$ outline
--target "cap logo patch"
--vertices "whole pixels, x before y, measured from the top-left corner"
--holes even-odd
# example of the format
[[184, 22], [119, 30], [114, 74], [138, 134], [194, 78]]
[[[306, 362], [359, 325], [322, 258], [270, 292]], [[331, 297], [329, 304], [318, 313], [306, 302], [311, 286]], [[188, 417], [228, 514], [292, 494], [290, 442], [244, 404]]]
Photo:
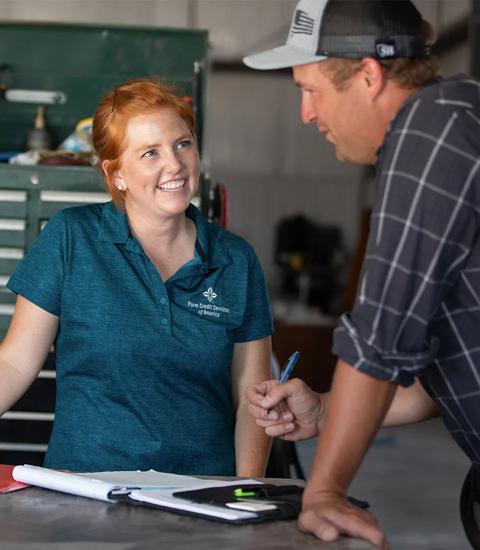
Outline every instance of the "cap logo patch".
[[393, 44], [383, 43], [377, 43], [375, 47], [378, 57], [383, 59], [384, 58], [390, 58], [395, 57], [395, 47]]
[[291, 34], [303, 34], [312, 35], [314, 28], [314, 19], [309, 16], [305, 11], [301, 10], [296, 10], [295, 14], [291, 29]]

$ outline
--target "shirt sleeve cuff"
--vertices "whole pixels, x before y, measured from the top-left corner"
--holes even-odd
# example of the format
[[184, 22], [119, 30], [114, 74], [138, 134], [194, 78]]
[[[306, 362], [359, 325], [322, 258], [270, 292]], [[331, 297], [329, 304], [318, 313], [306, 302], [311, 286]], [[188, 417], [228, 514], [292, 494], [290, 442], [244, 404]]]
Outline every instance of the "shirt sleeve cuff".
[[343, 315], [340, 323], [334, 334], [333, 353], [355, 368], [375, 378], [388, 381], [406, 387], [412, 385], [415, 379], [427, 366], [433, 362], [436, 356], [439, 342], [434, 338], [421, 350], [409, 352], [391, 352], [377, 349], [361, 338], [348, 315]]

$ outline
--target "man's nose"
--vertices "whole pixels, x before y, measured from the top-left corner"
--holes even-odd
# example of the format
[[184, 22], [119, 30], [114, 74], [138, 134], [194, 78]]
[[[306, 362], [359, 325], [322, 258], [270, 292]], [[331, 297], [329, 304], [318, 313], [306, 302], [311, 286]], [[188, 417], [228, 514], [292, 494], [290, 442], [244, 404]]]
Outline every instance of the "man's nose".
[[315, 122], [316, 118], [316, 117], [312, 108], [311, 107], [311, 102], [306, 99], [302, 99], [301, 106], [301, 119], [304, 124], [310, 124]]

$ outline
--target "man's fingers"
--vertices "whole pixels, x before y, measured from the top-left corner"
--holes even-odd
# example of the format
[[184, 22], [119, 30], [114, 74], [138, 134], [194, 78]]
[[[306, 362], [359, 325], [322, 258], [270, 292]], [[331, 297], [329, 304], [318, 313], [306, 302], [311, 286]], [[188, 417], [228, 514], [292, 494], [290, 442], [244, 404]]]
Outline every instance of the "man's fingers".
[[268, 393], [264, 397], [258, 404], [266, 409], [270, 409], [281, 403], [283, 401], [289, 398], [292, 394], [293, 389], [289, 381], [284, 384], [277, 384], [270, 387]]
[[268, 392], [269, 386], [268, 381], [257, 384], [249, 386], [246, 391], [246, 396], [248, 400], [251, 404], [259, 406], [261, 401], [265, 398], [265, 396]]
[[[263, 428], [273, 428], [277, 429], [273, 436], [277, 436], [292, 431], [295, 427], [294, 423], [290, 421], [284, 421], [280, 420], [274, 421], [270, 421], [266, 419], [261, 419], [257, 418], [256, 421], [257, 425]], [[269, 430], [268, 435], [272, 435]]]
[[354, 513], [342, 513], [337, 510], [325, 510], [325, 514], [321, 509], [315, 507], [312, 509], [308, 509], [300, 514], [298, 521], [298, 526], [302, 531], [311, 532], [320, 539], [326, 542], [335, 541], [343, 534], [368, 540], [382, 550], [388, 550], [388, 544], [384, 535], [377, 526], [377, 521], [370, 513], [363, 510], [359, 510]]
[[263, 424], [258, 423], [258, 425], [264, 427], [270, 425], [271, 423], [286, 422], [292, 422], [294, 418], [293, 414], [289, 410], [283, 411], [278, 408], [270, 409], [265, 409], [261, 407], [255, 405], [249, 404], [248, 407], [249, 412], [257, 419], [262, 420], [267, 422]]
[[298, 517], [298, 526], [301, 531], [312, 533], [321, 540], [328, 542], [336, 541], [342, 534], [361, 538], [370, 542], [383, 550], [388, 550], [388, 545], [384, 535], [378, 528], [375, 522], [367, 522], [355, 517], [331, 517], [327, 518], [311, 510], [307, 510]]
[[268, 411], [262, 407], [254, 405], [250, 403], [248, 407], [249, 412], [257, 419], [267, 420], [274, 421], [278, 420], [280, 414], [275, 409]]
[[301, 531], [308, 532], [313, 534], [322, 541], [329, 542], [335, 541], [339, 538], [340, 534], [339, 530], [329, 521], [317, 516], [318, 515], [309, 510], [300, 515], [298, 521], [298, 526]]
[[[288, 435], [291, 432], [295, 429], [295, 425], [292, 423], [288, 423], [286, 424], [280, 424], [269, 426], [265, 428], [265, 432], [268, 436], [273, 437], [282, 437], [282, 439], [289, 440]], [[258, 420], [257, 423], [258, 425]]]
[[[277, 406], [283, 410], [287, 409], [285, 401], [295, 395], [301, 398], [306, 391], [306, 386], [300, 379], [293, 379], [283, 384], [279, 384], [277, 380], [270, 380], [253, 385], [248, 387], [246, 391], [246, 396], [250, 404], [269, 410]], [[311, 393], [311, 390], [307, 390]]]

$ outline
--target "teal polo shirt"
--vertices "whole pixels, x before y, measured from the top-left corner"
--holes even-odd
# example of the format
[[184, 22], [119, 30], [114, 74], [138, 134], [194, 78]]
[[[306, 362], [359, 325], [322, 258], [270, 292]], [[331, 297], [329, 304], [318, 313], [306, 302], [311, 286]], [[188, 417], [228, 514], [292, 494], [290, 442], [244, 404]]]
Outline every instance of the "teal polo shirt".
[[231, 366], [234, 343], [262, 339], [272, 333], [272, 320], [264, 277], [252, 247], [242, 239], [205, 221], [198, 210], [191, 205], [185, 213], [196, 223], [197, 235], [195, 258], [184, 265], [164, 283], [139, 243], [131, 234], [126, 216], [110, 203], [64, 209], [52, 217], [7, 284], [7, 288], [60, 318], [56, 342], [57, 396], [54, 425], [45, 462], [46, 467], [87, 471], [149, 469], [184, 474], [235, 475], [234, 435], [235, 413], [232, 405]]

